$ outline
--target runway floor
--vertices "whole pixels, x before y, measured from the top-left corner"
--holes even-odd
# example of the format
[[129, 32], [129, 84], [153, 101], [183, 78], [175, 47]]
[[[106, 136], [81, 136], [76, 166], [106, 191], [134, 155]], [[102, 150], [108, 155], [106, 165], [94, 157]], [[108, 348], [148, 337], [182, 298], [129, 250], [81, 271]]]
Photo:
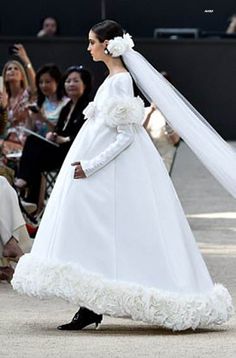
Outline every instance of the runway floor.
[[[69, 321], [77, 309], [71, 305], [60, 300], [41, 301], [37, 299], [21, 296], [11, 290], [11, 286], [6, 283], [0, 283], [0, 357], [17, 358], [26, 358], [30, 357], [41, 358], [72, 358], [76, 357], [91, 358], [124, 357], [183, 358], [203, 358], [207, 357], [224, 358], [236, 358], [236, 317], [234, 316], [229, 323], [212, 330], [187, 331], [182, 333], [176, 333], [124, 319], [113, 319], [106, 316], [99, 330], [89, 329], [78, 332], [61, 332], [54, 329], [57, 325]], [[229, 288], [236, 304], [236, 200], [229, 195], [202, 166], [185, 144], [181, 143], [178, 150], [173, 171], [173, 181], [202, 253], [215, 282], [220, 282]]]

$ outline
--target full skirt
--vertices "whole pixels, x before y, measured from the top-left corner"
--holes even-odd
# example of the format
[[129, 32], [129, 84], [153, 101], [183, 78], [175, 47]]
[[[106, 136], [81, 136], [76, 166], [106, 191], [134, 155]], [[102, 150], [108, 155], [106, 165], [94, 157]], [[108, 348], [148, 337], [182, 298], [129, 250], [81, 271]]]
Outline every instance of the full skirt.
[[[20, 292], [44, 298], [60, 297], [79, 306], [84, 306], [100, 314], [106, 314], [118, 317], [128, 317], [175, 330], [179, 330], [211, 327], [226, 322], [233, 313], [232, 301], [227, 289], [220, 284], [213, 283], [195, 241], [174, 188], [162, 160], [144, 129], [135, 128], [135, 142], [102, 169], [86, 179], [73, 180], [74, 170], [71, 163], [79, 160], [88, 149], [92, 152], [100, 138], [93, 138], [93, 142], [89, 142], [89, 120], [82, 129], [73, 144], [65, 160], [50, 198], [31, 253], [23, 256], [18, 264], [12, 283], [14, 288]], [[106, 148], [111, 138], [105, 134], [100, 143], [100, 149]]]

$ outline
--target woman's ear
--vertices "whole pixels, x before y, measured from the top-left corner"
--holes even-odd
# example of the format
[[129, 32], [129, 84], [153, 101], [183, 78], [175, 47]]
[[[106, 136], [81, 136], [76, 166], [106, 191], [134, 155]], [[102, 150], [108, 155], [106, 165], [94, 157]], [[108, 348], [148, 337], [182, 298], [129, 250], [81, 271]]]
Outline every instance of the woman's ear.
[[107, 55], [111, 54], [110, 53], [107, 48], [109, 41], [110, 40], [106, 40], [103, 42], [104, 46], [104, 53]]
[[109, 40], [105, 40], [103, 43], [105, 48], [108, 46]]

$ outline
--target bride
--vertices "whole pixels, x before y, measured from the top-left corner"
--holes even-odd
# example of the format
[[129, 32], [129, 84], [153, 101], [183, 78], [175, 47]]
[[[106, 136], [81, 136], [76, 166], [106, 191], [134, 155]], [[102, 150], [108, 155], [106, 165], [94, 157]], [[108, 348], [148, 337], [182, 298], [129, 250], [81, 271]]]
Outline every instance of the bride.
[[[193, 107], [139, 54], [132, 49], [133, 41], [115, 21], [106, 20], [92, 27], [89, 33], [89, 51], [94, 61], [103, 61], [109, 70], [109, 75], [98, 90], [93, 102], [83, 112], [87, 119], [72, 146], [64, 162], [45, 212], [31, 253], [23, 256], [18, 263], [12, 282], [13, 287], [19, 292], [43, 298], [60, 297], [80, 307], [70, 323], [57, 327], [62, 330], [79, 330], [92, 323], [100, 324], [104, 313], [116, 317], [127, 317], [174, 330], [204, 328], [222, 324], [230, 318], [233, 312], [231, 296], [222, 284], [214, 284], [198, 249], [182, 208], [163, 162], [142, 125], [144, 114], [144, 105], [140, 97], [133, 97], [133, 79], [150, 101], [156, 103], [174, 129], [180, 134], [204, 163], [229, 191], [235, 195], [236, 156], [231, 147], [221, 139]], [[225, 160], [219, 164], [223, 154]]]

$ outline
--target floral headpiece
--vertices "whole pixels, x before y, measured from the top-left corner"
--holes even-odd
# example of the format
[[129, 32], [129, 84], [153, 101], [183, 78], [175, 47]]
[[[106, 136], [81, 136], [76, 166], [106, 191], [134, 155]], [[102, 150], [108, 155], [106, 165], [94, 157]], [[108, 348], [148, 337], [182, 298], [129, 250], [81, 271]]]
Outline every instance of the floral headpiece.
[[109, 40], [109, 42], [107, 48], [107, 49], [109, 53], [113, 57], [117, 57], [121, 56], [127, 51], [134, 47], [134, 43], [131, 36], [127, 33], [125, 33], [122, 37], [120, 36], [116, 37], [113, 39]]

